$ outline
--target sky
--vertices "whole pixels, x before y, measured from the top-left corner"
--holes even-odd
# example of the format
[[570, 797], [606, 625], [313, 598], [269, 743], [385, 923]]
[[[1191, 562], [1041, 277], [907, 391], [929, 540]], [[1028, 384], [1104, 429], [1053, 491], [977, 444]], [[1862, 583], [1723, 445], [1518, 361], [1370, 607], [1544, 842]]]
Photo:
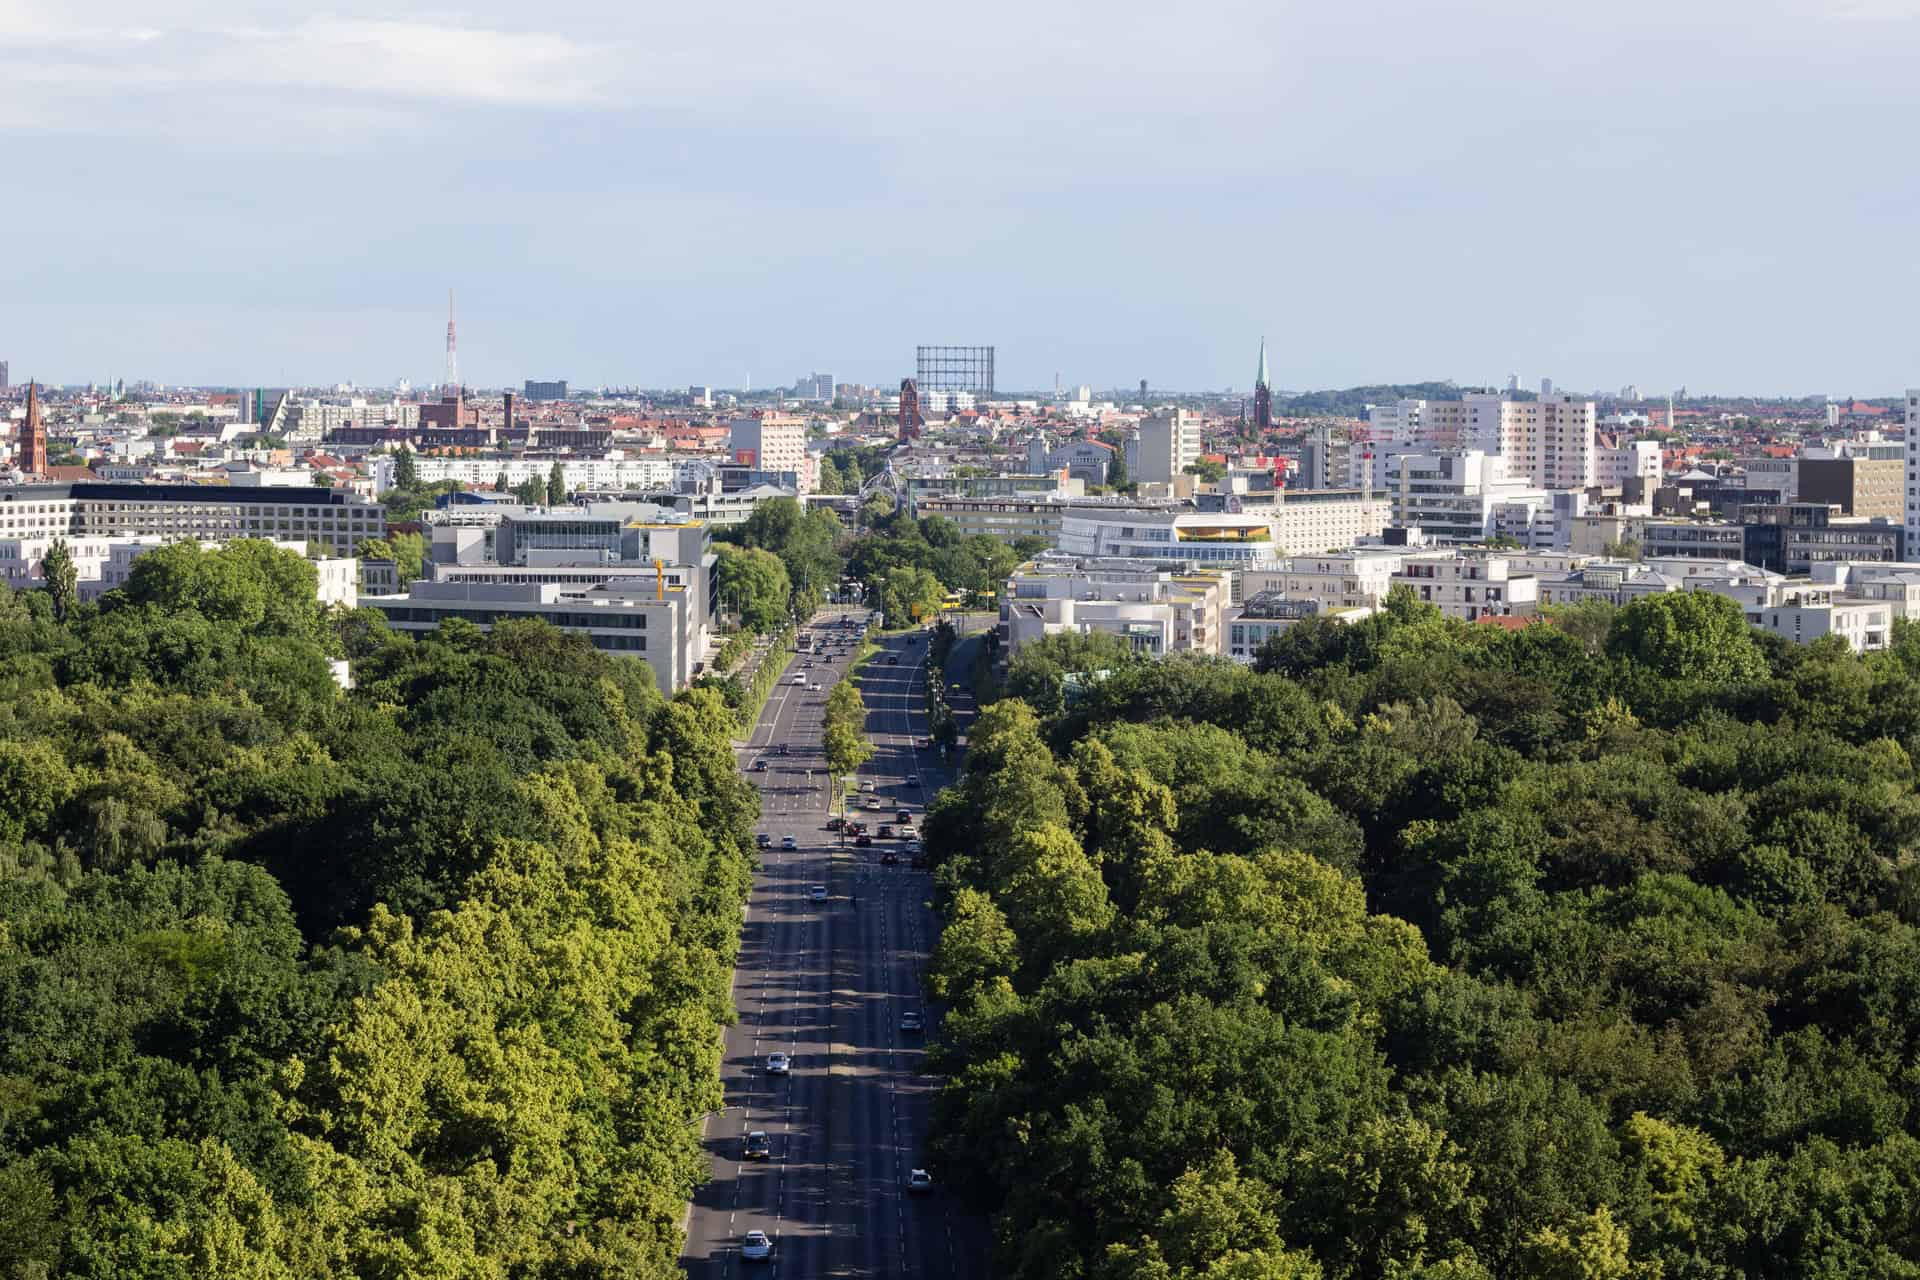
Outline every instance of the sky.
[[445, 8], [346, 0], [312, 11], [242, 0], [0, 0], [0, 243], [0, 351], [14, 377], [285, 385], [439, 380], [449, 288], [457, 295], [462, 380], [479, 387], [565, 377], [577, 385], [770, 387], [815, 370], [874, 384], [911, 374], [915, 344], [995, 344], [1002, 388], [1087, 384], [1245, 390], [1264, 334], [1276, 384], [1294, 389], [1447, 379], [1722, 393], [1885, 395], [1920, 381], [1916, 331], [1920, 0], [1508, 0], [1434, 5], [1413, 0], [983, 0], [941, 5], [734, 0], [726, 5], [487, 0]]

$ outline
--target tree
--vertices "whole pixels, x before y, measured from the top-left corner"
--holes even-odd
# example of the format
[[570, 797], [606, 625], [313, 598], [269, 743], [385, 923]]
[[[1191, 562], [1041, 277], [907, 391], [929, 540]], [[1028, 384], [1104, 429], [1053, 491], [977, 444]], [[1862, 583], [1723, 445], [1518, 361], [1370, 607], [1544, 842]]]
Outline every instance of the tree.
[[498, 472], [493, 485], [494, 491], [500, 493], [508, 492], [511, 488], [508, 472], [504, 468]]
[[822, 454], [819, 458], [815, 492], [822, 495], [837, 495], [845, 492], [844, 481], [839, 469], [830, 455]]
[[791, 587], [785, 566], [777, 556], [763, 549], [718, 542], [716, 546], [718, 586], [721, 601], [732, 604], [738, 612], [743, 626], [752, 631], [765, 634], [785, 625], [789, 619]]
[[516, 486], [513, 491], [521, 503], [530, 506], [540, 506], [547, 498], [547, 484], [536, 477], [531, 477]]
[[1642, 555], [1642, 545], [1637, 539], [1623, 538], [1606, 542], [1603, 547], [1603, 556], [1610, 560], [1639, 561]]
[[394, 487], [407, 492], [420, 488], [420, 479], [412, 450], [403, 444], [397, 450], [394, 458], [393, 477]]
[[1226, 468], [1222, 463], [1210, 459], [1202, 458], [1183, 467], [1183, 472], [1196, 477], [1206, 483], [1217, 483], [1225, 478]]
[[563, 464], [557, 459], [552, 465], [546, 483], [546, 500], [549, 506], [558, 506], [565, 502], [567, 495], [567, 488]]
[[1107, 468], [1105, 479], [1107, 486], [1117, 492], [1130, 491], [1133, 485], [1123, 452], [1115, 447]]
[[904, 565], [888, 570], [883, 581], [879, 597], [888, 625], [897, 629], [936, 616], [945, 600], [945, 590], [940, 580], [927, 570], [908, 565]]
[[1609, 655], [1630, 661], [1670, 680], [1720, 684], [1763, 679], [1767, 668], [1738, 601], [1706, 592], [1682, 592], [1646, 596], [1621, 608], [1610, 627], [1606, 647]]
[[54, 538], [42, 560], [42, 574], [56, 621], [65, 621], [76, 597], [77, 583], [77, 569], [66, 540], [62, 538]]

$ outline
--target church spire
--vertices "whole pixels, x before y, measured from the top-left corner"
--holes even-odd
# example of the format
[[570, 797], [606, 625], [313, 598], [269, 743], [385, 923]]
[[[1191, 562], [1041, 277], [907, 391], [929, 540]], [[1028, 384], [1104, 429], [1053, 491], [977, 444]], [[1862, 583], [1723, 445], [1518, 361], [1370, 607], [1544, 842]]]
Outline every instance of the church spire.
[[1254, 390], [1254, 428], [1257, 434], [1263, 435], [1273, 428], [1272, 396], [1268, 365], [1266, 343], [1263, 335], [1261, 340], [1258, 370]]
[[26, 409], [26, 416], [16, 436], [15, 468], [29, 478], [44, 477], [47, 473], [48, 459], [44, 421], [37, 394], [37, 380], [30, 380]]
[[1256, 388], [1264, 388], [1271, 389], [1266, 342], [1263, 334], [1260, 344], [1258, 370], [1255, 382]]

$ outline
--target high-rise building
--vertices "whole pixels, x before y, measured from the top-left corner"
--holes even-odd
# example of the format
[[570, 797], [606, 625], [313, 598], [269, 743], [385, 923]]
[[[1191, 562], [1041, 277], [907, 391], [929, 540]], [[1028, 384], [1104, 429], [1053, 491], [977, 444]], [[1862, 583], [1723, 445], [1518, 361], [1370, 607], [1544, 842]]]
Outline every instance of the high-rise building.
[[8, 361], [0, 360], [0, 393], [6, 393], [10, 388]]
[[1254, 389], [1253, 417], [1255, 430], [1263, 435], [1273, 427], [1272, 393], [1268, 365], [1266, 343], [1263, 335], [1261, 340], [1258, 366]]
[[1920, 545], [1920, 497], [1916, 497], [1916, 488], [1920, 486], [1920, 389], [1909, 389], [1906, 394], [1904, 445], [1905, 454], [1904, 497], [1905, 526], [1909, 546]]
[[37, 393], [37, 385], [30, 382], [27, 398], [26, 415], [16, 437], [15, 468], [26, 477], [43, 477], [47, 475], [48, 459], [46, 436], [42, 412]]
[[565, 401], [568, 397], [568, 382], [564, 380], [543, 381], [527, 380], [523, 382], [523, 398], [530, 403], [552, 401]]
[[730, 450], [735, 461], [749, 465], [761, 472], [792, 472], [796, 475], [798, 491], [804, 495], [812, 491], [817, 464], [807, 451], [805, 420], [795, 415], [767, 412], [752, 416], [734, 418], [730, 424]]
[[1182, 408], [1170, 408], [1140, 422], [1133, 480], [1149, 483], [1169, 483], [1199, 458], [1201, 444], [1200, 420], [1196, 414]]

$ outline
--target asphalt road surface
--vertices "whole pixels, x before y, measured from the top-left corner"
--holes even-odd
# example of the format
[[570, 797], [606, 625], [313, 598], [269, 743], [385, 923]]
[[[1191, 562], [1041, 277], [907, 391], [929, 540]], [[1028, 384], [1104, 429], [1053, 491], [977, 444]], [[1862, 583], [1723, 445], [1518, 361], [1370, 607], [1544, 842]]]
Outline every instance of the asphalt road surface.
[[[704, 1136], [714, 1175], [690, 1205], [683, 1265], [695, 1277], [987, 1277], [990, 1240], [985, 1220], [963, 1212], [937, 1185], [931, 1195], [909, 1196], [905, 1184], [910, 1169], [927, 1166], [924, 1138], [936, 1082], [919, 1074], [925, 1034], [901, 1027], [901, 1014], [919, 1011], [930, 1028], [938, 1019], [922, 1002], [921, 971], [936, 934], [927, 873], [912, 870], [901, 842], [882, 839], [863, 849], [827, 830], [829, 788], [821, 748], [825, 694], [846, 672], [851, 645], [792, 656], [739, 760], [763, 796], [759, 830], [769, 836], [745, 921], [734, 992], [740, 1020], [726, 1031], [723, 1076], [727, 1109], [706, 1122]], [[848, 801], [875, 831], [904, 808], [918, 821], [927, 802], [949, 778], [936, 752], [916, 747], [924, 733], [924, 633], [887, 639], [866, 665], [863, 685], [873, 757], [858, 775], [874, 789]], [[774, 1256], [766, 1266], [741, 1259], [739, 1245], [756, 1228], [775, 1240]], [[808, 630], [815, 636], [852, 636], [837, 620], [866, 613], [823, 613]], [[746, 1134], [765, 1131], [772, 1151], [764, 1162], [744, 1159]], [[768, 1074], [766, 1058], [777, 1051], [791, 1056], [789, 1075]], [[900, 856], [897, 867], [879, 862], [890, 846]], [[826, 887], [826, 901], [813, 900], [815, 885]], [[861, 810], [867, 794], [884, 807]]]

